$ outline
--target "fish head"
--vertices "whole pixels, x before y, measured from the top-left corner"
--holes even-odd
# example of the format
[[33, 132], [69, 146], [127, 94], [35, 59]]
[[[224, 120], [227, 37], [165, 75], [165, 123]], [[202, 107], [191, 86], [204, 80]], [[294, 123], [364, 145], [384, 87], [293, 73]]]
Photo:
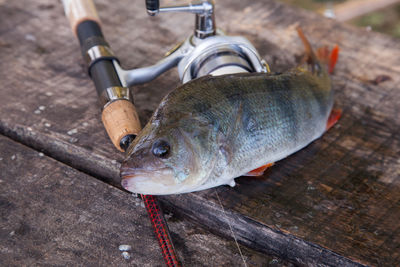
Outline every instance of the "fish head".
[[158, 195], [175, 194], [196, 191], [205, 181], [209, 175], [211, 169], [210, 164], [212, 157], [209, 145], [204, 145], [209, 139], [209, 133], [208, 128], [195, 121], [180, 118], [179, 123], [163, 124], [151, 120], [136, 138], [128, 150], [128, 155], [121, 167], [122, 186], [128, 191], [141, 194]]

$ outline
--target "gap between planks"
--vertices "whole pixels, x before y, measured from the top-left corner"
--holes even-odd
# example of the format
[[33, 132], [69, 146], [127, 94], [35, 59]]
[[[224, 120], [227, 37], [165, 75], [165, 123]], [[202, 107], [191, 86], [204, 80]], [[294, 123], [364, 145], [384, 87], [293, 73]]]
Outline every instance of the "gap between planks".
[[[232, 235], [227, 221], [236, 222], [231, 226], [237, 237], [238, 242], [251, 249], [269, 254], [276, 255], [291, 262], [304, 265], [324, 264], [328, 266], [367, 266], [361, 263], [353, 261], [330, 250], [287, 233], [276, 230], [235, 212], [224, 211], [217, 204], [207, 200], [194, 193], [180, 195], [163, 196], [158, 198], [165, 208], [175, 212], [196, 224], [209, 230], [213, 233], [229, 240]], [[6, 136], [15, 141], [43, 153], [56, 160], [117, 188], [122, 190], [119, 181], [119, 163], [115, 161], [91, 152], [85, 149], [42, 133], [33, 130], [23, 125], [11, 124], [0, 120], [0, 134]]]

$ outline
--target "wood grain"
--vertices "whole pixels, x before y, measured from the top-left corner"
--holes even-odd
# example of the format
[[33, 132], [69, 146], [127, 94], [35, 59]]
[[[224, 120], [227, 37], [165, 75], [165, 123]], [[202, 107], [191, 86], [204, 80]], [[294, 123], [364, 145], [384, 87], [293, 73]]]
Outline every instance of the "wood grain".
[[[396, 39], [344, 25], [311, 13], [270, 1], [219, 0], [216, 11], [217, 25], [231, 35], [244, 35], [252, 42], [274, 71], [283, 71], [295, 65], [304, 51], [294, 29], [300, 24], [314, 46], [339, 44], [341, 51], [333, 78], [336, 107], [343, 109], [343, 119], [320, 139], [301, 151], [277, 163], [260, 178], [238, 178], [236, 188], [222, 187], [201, 192], [162, 198], [165, 208], [171, 210], [181, 218], [189, 219], [213, 233], [233, 239], [229, 224], [241, 244], [265, 253], [271, 253], [299, 265], [353, 266], [360, 264], [380, 266], [394, 266], [399, 264], [400, 230], [400, 160], [400, 116], [400, 90], [398, 85], [400, 81], [400, 43]], [[114, 149], [101, 124], [101, 115], [94, 87], [84, 72], [78, 45], [70, 31], [66, 18], [61, 17], [62, 9], [57, 1], [45, 0], [26, 4], [16, 1], [0, 7], [0, 77], [3, 87], [15, 90], [2, 90], [0, 100], [0, 132], [28, 145], [95, 177], [114, 184], [119, 184], [118, 167], [123, 157]], [[143, 67], [157, 62], [168, 49], [191, 33], [193, 24], [181, 21], [193, 21], [189, 14], [161, 15], [151, 19], [147, 16], [143, 2], [133, 5], [128, 1], [122, 0], [112, 5], [105, 1], [96, 1], [106, 37], [125, 67]], [[133, 88], [139, 117], [145, 122], [166, 93], [177, 86], [179, 80], [175, 70], [171, 70], [151, 83]], [[392, 79], [376, 84], [369, 82], [381, 75], [387, 75]], [[216, 196], [217, 191], [226, 212], [224, 213]]]
[[334, 12], [337, 20], [342, 21], [347, 21], [355, 18], [384, 8], [394, 4], [399, 3], [399, 0], [355, 0], [347, 2], [342, 3], [334, 5]]
[[[144, 208], [135, 204], [135, 199], [128, 194], [120, 191], [74, 169], [49, 158], [41, 153], [21, 145], [7, 138], [0, 137], [0, 167], [1, 171], [0, 204], [1, 209], [0, 226], [0, 237], [2, 241], [0, 245], [0, 260], [3, 266], [66, 265], [73, 263], [87, 266], [91, 265], [126, 266], [130, 263], [162, 265], [163, 261], [155, 240], [152, 235], [152, 229]], [[125, 260], [119, 250], [119, 245], [131, 245], [131, 259]]]
[[[68, 265], [101, 266], [163, 266], [164, 262], [142, 201], [128, 193], [120, 190], [48, 157], [42, 153], [31, 149], [0, 135], [0, 240], [0, 261], [2, 266], [62, 266]], [[233, 242], [219, 237], [192, 224], [170, 211], [167, 218], [179, 257], [186, 266], [202, 266], [207, 265], [230, 266], [242, 260]], [[264, 255], [243, 247], [244, 258], [252, 266], [259, 266], [273, 262], [286, 265], [287, 261], [268, 255]], [[130, 245], [129, 259], [125, 259], [119, 249], [119, 245]]]

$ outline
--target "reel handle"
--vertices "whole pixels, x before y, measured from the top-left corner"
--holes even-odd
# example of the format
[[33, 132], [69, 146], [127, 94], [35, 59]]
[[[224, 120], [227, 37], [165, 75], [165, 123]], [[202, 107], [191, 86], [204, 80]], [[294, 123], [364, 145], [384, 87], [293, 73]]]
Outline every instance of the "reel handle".
[[185, 5], [174, 6], [160, 7], [159, 0], [145, 0], [147, 12], [150, 16], [154, 16], [158, 13], [165, 12], [186, 12], [196, 14], [194, 35], [199, 38], [202, 39], [216, 34], [216, 29], [214, 11], [215, 8], [213, 0], [203, 0], [192, 3]]

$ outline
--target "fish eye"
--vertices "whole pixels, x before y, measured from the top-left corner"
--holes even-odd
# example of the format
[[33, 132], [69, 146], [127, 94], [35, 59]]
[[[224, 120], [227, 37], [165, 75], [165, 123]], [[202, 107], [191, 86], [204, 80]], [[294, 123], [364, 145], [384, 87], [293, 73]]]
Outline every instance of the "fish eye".
[[159, 140], [155, 142], [152, 147], [152, 152], [154, 156], [161, 158], [165, 158], [169, 156], [170, 152], [170, 146], [167, 141], [161, 140]]

